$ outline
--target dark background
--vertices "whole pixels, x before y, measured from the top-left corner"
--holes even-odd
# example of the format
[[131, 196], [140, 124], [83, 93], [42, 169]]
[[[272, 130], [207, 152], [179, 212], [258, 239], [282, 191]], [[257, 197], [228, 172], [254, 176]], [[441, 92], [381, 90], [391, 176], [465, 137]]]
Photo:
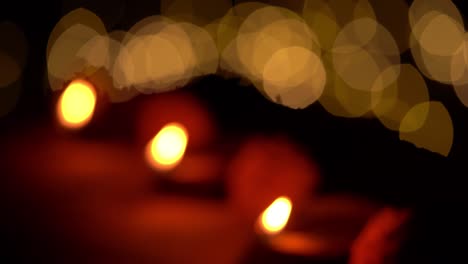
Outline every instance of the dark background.
[[[252, 87], [238, 85], [238, 80], [226, 80], [217, 76], [209, 76], [197, 80], [183, 88], [201, 98], [214, 115], [223, 133], [238, 135], [269, 134], [285, 134], [304, 147], [322, 168], [324, 179], [323, 192], [348, 192], [357, 193], [391, 205], [414, 208], [416, 215], [410, 229], [412, 234], [406, 245], [402, 260], [406, 263], [466, 263], [466, 254], [464, 250], [468, 244], [465, 230], [468, 223], [465, 216], [468, 200], [466, 189], [468, 133], [468, 111], [449, 87], [426, 79], [432, 100], [442, 101], [452, 116], [454, 127], [454, 142], [450, 155], [446, 158], [399, 140], [398, 133], [388, 130], [375, 119], [356, 118], [352, 119], [334, 117], [316, 103], [304, 110], [293, 110], [271, 103]], [[0, 5], [0, 21], [9, 20], [21, 27], [28, 40], [28, 60], [23, 76], [23, 93], [15, 110], [7, 116], [0, 119], [0, 135], [15, 128], [19, 122], [41, 122], [50, 119], [52, 93], [45, 85], [46, 58], [45, 52], [50, 32], [61, 17], [65, 14], [62, 1], [17, 1], [3, 1]], [[108, 30], [121, 29], [125, 30], [144, 17], [159, 13], [159, 1], [135, 0], [115, 0], [108, 3], [108, 9], [91, 10], [101, 17], [105, 17], [107, 12], [111, 12], [112, 17], [117, 17]], [[3, 249], [1, 263], [23, 263], [12, 258], [21, 254], [27, 263], [37, 263], [16, 250], [27, 244], [27, 234], [14, 233], [9, 226], [1, 228], [5, 235], [1, 235], [3, 242], [10, 246]], [[131, 108], [141, 97], [130, 102], [115, 106], [117, 110]], [[464, 15], [464, 1], [454, 1]], [[411, 56], [408, 52], [403, 55], [403, 62], [411, 62]], [[114, 121], [116, 126], [125, 126], [124, 119]], [[406, 19], [407, 14], [395, 14], [395, 19]], [[82, 7], [88, 8], [85, 0]], [[7, 213], [1, 217], [9, 218]]]

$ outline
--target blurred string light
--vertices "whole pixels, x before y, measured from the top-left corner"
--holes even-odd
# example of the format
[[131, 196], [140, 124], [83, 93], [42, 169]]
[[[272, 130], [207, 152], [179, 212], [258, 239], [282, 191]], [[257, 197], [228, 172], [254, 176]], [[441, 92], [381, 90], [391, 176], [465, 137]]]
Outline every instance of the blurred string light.
[[453, 80], [451, 75], [452, 61], [454, 56], [458, 56], [457, 50], [462, 46], [463, 42], [464, 28], [463, 19], [460, 13], [456, 7], [451, 1], [435, 0], [426, 1], [418, 0], [413, 2], [409, 14], [412, 31], [410, 38], [411, 51], [416, 64], [421, 71], [427, 78], [451, 85]]
[[5, 36], [0, 43], [0, 118], [11, 112], [17, 104], [21, 91], [21, 76], [26, 62], [27, 52], [27, 42], [24, 33], [14, 24], [10, 22], [0, 22], [0, 35]]
[[[423, 78], [417, 70], [416, 68], [409, 64], [404, 64], [400, 66], [400, 73], [396, 81], [379, 92], [374, 93], [372, 98], [375, 102], [373, 109], [373, 112], [383, 125], [390, 129], [395, 131], [410, 132], [419, 129], [419, 127], [400, 127], [401, 122], [410, 109], [418, 104], [428, 102], [429, 100], [429, 92]], [[419, 119], [424, 121], [427, 117], [427, 111], [420, 113]], [[390, 67], [389, 71], [393, 71]]]
[[453, 142], [453, 124], [449, 113], [442, 103], [430, 101], [419, 104], [410, 109], [403, 119], [400, 126], [400, 139], [411, 142], [412, 143], [419, 147], [427, 149], [445, 156], [448, 156]]
[[[144, 18], [126, 31], [107, 32], [103, 21], [91, 11], [83, 9], [73, 10], [62, 18], [51, 33], [47, 50], [49, 84], [55, 91], [74, 78], [85, 77], [95, 85], [96, 89], [103, 90], [113, 102], [125, 102], [140, 93], [148, 94], [168, 91], [184, 86], [197, 77], [213, 74], [220, 74], [226, 77], [241, 77], [241, 83], [253, 84], [268, 100], [295, 109], [305, 108], [317, 101], [331, 114], [344, 117], [377, 117], [387, 128], [403, 133], [402, 139], [408, 139], [407, 134], [413, 134], [426, 127], [424, 122], [432, 120], [431, 107], [424, 107], [430, 100], [425, 82], [419, 71], [426, 77], [452, 86], [462, 102], [468, 106], [468, 74], [467, 43], [462, 16], [454, 4], [445, 0], [416, 0], [409, 7], [404, 0], [389, 1], [365, 0], [309, 0], [289, 2], [271, 0], [266, 3], [243, 1], [233, 6], [228, 0], [216, 1], [212, 0], [194, 1], [164, 0], [161, 4], [161, 14]], [[400, 62], [400, 54], [410, 49], [418, 69]], [[446, 136], [446, 140], [451, 141], [450, 130], [447, 126], [440, 126], [431, 133]], [[394, 19], [394, 13], [408, 13], [408, 19]], [[448, 152], [435, 150], [443, 155]], [[432, 150], [431, 146], [420, 144]]]

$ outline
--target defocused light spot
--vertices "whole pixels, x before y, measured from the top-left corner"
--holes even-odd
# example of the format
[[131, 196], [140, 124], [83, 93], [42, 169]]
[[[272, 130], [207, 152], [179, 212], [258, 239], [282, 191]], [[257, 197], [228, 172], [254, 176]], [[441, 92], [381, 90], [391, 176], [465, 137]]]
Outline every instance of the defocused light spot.
[[103, 67], [110, 70], [111, 65], [110, 65], [113, 60], [110, 56], [110, 43], [111, 41], [108, 36], [99, 35], [94, 37], [82, 45], [76, 54], [78, 58], [85, 60], [87, 64], [97, 68]]
[[380, 73], [380, 69], [370, 53], [363, 49], [356, 47], [355, 51], [344, 53], [340, 53], [338, 52], [334, 53], [333, 61], [335, 66], [335, 70], [339, 75], [347, 84], [355, 89], [360, 90], [371, 90], [375, 81]]
[[[151, 93], [167, 91], [181, 86], [190, 79], [194, 67], [193, 60], [193, 52], [190, 41], [183, 30], [175, 27], [172, 24], [162, 28], [160, 32], [156, 34], [144, 34], [139, 36], [135, 36], [128, 41], [117, 57], [116, 66], [113, 71], [113, 74], [119, 87], [124, 87], [133, 86], [139, 91], [143, 93]], [[176, 32], [175, 36], [170, 34]], [[166, 28], [171, 27], [171, 29]]]
[[136, 66], [135, 67], [128, 45], [121, 45], [113, 65], [111, 71], [114, 87], [121, 90], [133, 86], [133, 74], [135, 70]]
[[268, 234], [275, 234], [280, 232], [286, 225], [289, 219], [291, 212], [292, 208], [292, 204], [288, 197], [283, 196], [276, 199], [262, 214], [260, 220], [260, 225], [263, 231]]
[[143, 84], [149, 83], [150, 79], [146, 63], [147, 48], [146, 48], [148, 40], [151, 38], [151, 34], [147, 36], [135, 36], [130, 40], [126, 44], [119, 54], [117, 58], [116, 65], [114, 69], [113, 73], [117, 87], [133, 86], [137, 86]]
[[327, 73], [327, 82], [323, 93], [319, 100], [320, 104], [331, 114], [336, 116], [353, 118], [360, 117], [364, 115], [372, 110], [372, 106], [376, 104], [376, 100], [372, 100], [372, 92], [368, 90], [367, 91], [355, 89], [349, 86], [334, 70], [332, 59], [332, 55], [329, 53], [322, 57]]
[[[358, 90], [373, 91], [380, 90], [394, 81], [398, 75], [399, 70], [398, 66], [400, 62], [400, 53], [397, 46], [390, 33], [373, 19], [367, 18], [361, 18], [346, 25], [338, 35], [334, 44], [333, 51], [333, 61], [334, 69], [343, 80], [351, 87]], [[379, 78], [386, 69], [385, 78]]]
[[[372, 99], [376, 101], [373, 110], [374, 113], [381, 122], [389, 129], [397, 131], [410, 132], [420, 128], [418, 127], [400, 127], [400, 123], [410, 109], [416, 105], [422, 103], [429, 101], [429, 93], [423, 77], [419, 73], [416, 68], [409, 64], [404, 64], [400, 66], [400, 73], [396, 81], [379, 92], [374, 92]], [[425, 116], [420, 116], [421, 120], [425, 120]]]
[[305, 21], [311, 29], [316, 34], [319, 41], [320, 45], [323, 50], [330, 50], [333, 46], [337, 35], [340, 30], [340, 26], [337, 24], [336, 18], [334, 13], [324, 0], [306, 0], [303, 7], [302, 16]]
[[218, 50], [221, 54], [227, 46], [234, 40], [237, 34], [239, 28], [242, 23], [241, 19], [243, 19], [241, 17], [230, 15], [232, 16], [226, 16], [221, 19], [217, 24], [216, 33], [215, 31], [216, 37], [216, 41], [218, 49]]
[[452, 1], [440, 0], [414, 0], [411, 5], [409, 11], [409, 21], [412, 28], [414, 28], [419, 21], [427, 14], [435, 11], [446, 15], [456, 21], [459, 25], [463, 25], [463, 19], [461, 14], [454, 3]]
[[[192, 78], [197, 64], [197, 58], [195, 54], [193, 45], [187, 32], [178, 24], [172, 24], [163, 28], [157, 35], [158, 36], [170, 42], [177, 50], [181, 60], [182, 65], [181, 74], [177, 74], [175, 80], [179, 86], [184, 85]], [[156, 46], [153, 47], [156, 48]]]
[[334, 44], [334, 52], [342, 52], [351, 51], [354, 46], [364, 49], [371, 53], [384, 55], [390, 58], [397, 57], [399, 58], [400, 52], [396, 43], [390, 32], [376, 20], [372, 18], [367, 17], [354, 20], [348, 24], [345, 25], [338, 35]]
[[95, 108], [96, 100], [96, 93], [92, 84], [83, 80], [76, 80], [71, 82], [61, 95], [58, 102], [57, 109], [57, 113], [60, 123], [67, 128], [76, 129], [83, 127], [91, 120]]
[[432, 80], [447, 84], [451, 84], [453, 79], [451, 70], [452, 62], [452, 56], [440, 56], [434, 55], [428, 52], [420, 46], [418, 41], [412, 36], [410, 38], [411, 53], [415, 63], [418, 68], [424, 76]]
[[431, 102], [433, 101], [419, 104], [413, 107], [406, 115], [403, 119], [400, 126], [400, 139], [410, 142], [417, 146], [445, 156], [449, 155], [453, 142], [453, 127], [452, 120], [449, 113], [443, 104], [439, 102]]
[[150, 16], [143, 19], [139, 21], [130, 28], [128, 36], [122, 42], [126, 44], [135, 36], [151, 35], [156, 34], [162, 30], [165, 27], [176, 22], [164, 16], [154, 15], [155, 16]]
[[468, 41], [465, 39], [464, 43], [454, 55], [452, 58], [451, 70], [452, 82], [456, 95], [463, 104], [468, 107]]
[[106, 99], [113, 103], [120, 103], [128, 101], [132, 99], [140, 93], [131, 86], [128, 86], [116, 88], [114, 79], [110, 72], [104, 68], [100, 68], [91, 75], [86, 78], [91, 82], [97, 87], [99, 87], [100, 91], [105, 92]]
[[331, 114], [342, 117], [361, 117], [368, 113], [372, 110], [373, 103], [372, 98], [372, 92], [354, 89], [345, 83], [337, 74], [333, 75], [329, 75], [328, 81], [325, 91], [326, 91], [319, 99], [323, 107]]
[[[95, 30], [81, 24], [76, 24], [64, 31], [57, 39], [54, 43], [50, 51], [47, 62], [48, 72], [52, 77], [63, 81], [74, 77], [75, 74], [83, 71], [87, 64], [86, 60], [80, 59], [78, 55], [79, 50], [89, 41], [99, 35]], [[60, 88], [58, 87], [50, 87], [53, 88]]]
[[[300, 16], [287, 9], [269, 6], [255, 10], [243, 21], [236, 38], [236, 49], [237, 55], [243, 69], [242, 71], [247, 78], [255, 80], [261, 79], [264, 65], [270, 56], [277, 50], [291, 46], [303, 46], [312, 49], [310, 41], [313, 39], [309, 30], [305, 24], [297, 26], [291, 24], [290, 20], [295, 19], [300, 20]], [[293, 29], [300, 29], [295, 37]], [[285, 23], [278, 24], [274, 22], [285, 20]], [[257, 54], [260, 50], [267, 51], [259, 54]], [[320, 50], [316, 49], [317, 53]]]
[[217, 38], [219, 51], [223, 51], [224, 49], [236, 36], [240, 27], [244, 21], [250, 14], [259, 9], [268, 6], [264, 3], [256, 2], [243, 2], [245, 3], [240, 3], [234, 6], [223, 16], [219, 22], [219, 26], [217, 32]]
[[451, 66], [450, 64], [451, 78], [452, 84], [457, 85], [464, 84], [468, 83], [467, 69], [468, 67], [468, 41], [465, 39], [463, 43], [451, 57]]
[[322, 94], [326, 81], [326, 73], [323, 65], [319, 57], [309, 50], [301, 47], [291, 47], [282, 49], [274, 53], [266, 65], [263, 74], [263, 87], [265, 92], [272, 100], [291, 108], [305, 108], [317, 100]]
[[[173, 42], [165, 36], [160, 34], [156, 35], [148, 36], [141, 39], [142, 43], [134, 47], [141, 50], [132, 49], [135, 53], [136, 51], [139, 56], [134, 58], [134, 65], [142, 65], [146, 66], [146, 76], [140, 75], [145, 79], [136, 80], [137, 88], [140, 92], [147, 93], [162, 92], [176, 88], [176, 84], [181, 81], [185, 81], [189, 79], [193, 70], [193, 57], [188, 58], [184, 58], [182, 52], [178, 48], [182, 46], [186, 49], [187, 53], [191, 52], [190, 44], [186, 43], [178, 43], [176, 47]], [[189, 54], [188, 56], [193, 56], [193, 54]], [[191, 59], [191, 62], [186, 61]]]
[[[361, 20], [366, 18], [370, 20], [377, 20], [372, 6], [369, 2], [368, 0], [357, 0], [356, 4], [353, 11], [353, 21]], [[372, 24], [366, 24], [367, 27], [366, 31], [370, 31], [368, 29], [375, 30], [374, 25]], [[356, 30], [356, 34], [360, 35], [360, 32]]]
[[[97, 15], [90, 11], [86, 9], [82, 8], [78, 8], [68, 13], [60, 19], [60, 21], [56, 24], [49, 37], [47, 49], [47, 57], [49, 57], [51, 50], [55, 44], [56, 40], [66, 31], [75, 25], [81, 25], [81, 28], [85, 27], [90, 29], [98, 34], [102, 35], [106, 33], [106, 29], [102, 21]], [[78, 40], [80, 35], [78, 35], [78, 39], [74, 41], [84, 43], [83, 40]], [[74, 29], [80, 31], [82, 30]]]
[[153, 168], [160, 170], [167, 170], [171, 169], [177, 165], [181, 160], [185, 152], [187, 146], [188, 140], [188, 135], [186, 129], [182, 125], [175, 123], [171, 123], [162, 128], [154, 138], [150, 142], [148, 145], [147, 153], [146, 153], [148, 161]]
[[451, 73], [452, 55], [456, 53], [462, 43], [463, 25], [463, 19], [459, 11], [452, 1], [438, 0], [417, 0], [412, 3], [409, 12], [409, 18], [412, 32], [410, 36], [410, 42], [411, 52], [415, 62], [421, 72], [428, 78], [442, 83], [451, 84], [453, 78]]
[[250, 44], [252, 51], [250, 58], [245, 58], [241, 61], [248, 62], [247, 67], [250, 73], [255, 77], [260, 79], [264, 71], [265, 66], [272, 56], [278, 51], [285, 48], [294, 47], [301, 47], [310, 50], [317, 55], [321, 55], [321, 50], [318, 44], [318, 40], [314, 33], [310, 30], [306, 24], [299, 20], [295, 19], [283, 19], [274, 22], [262, 28], [260, 31], [256, 33], [252, 43], [245, 43], [246, 45]]
[[341, 51], [349, 46], [354, 46], [362, 48], [368, 44], [372, 40], [376, 34], [377, 27], [377, 23], [375, 20], [367, 18], [361, 18], [363, 19], [354, 20], [348, 24], [344, 26], [342, 30], [339, 33], [335, 42], [334, 47], [334, 51]]
[[434, 55], [443, 56], [450, 56], [459, 48], [462, 43], [464, 30], [458, 23], [446, 15], [440, 14], [432, 18], [431, 19], [422, 31], [420, 36], [416, 36], [418, 39], [422, 48], [423, 48], [428, 52]]
[[375, 21], [375, 15], [372, 7], [367, 0], [328, 0], [328, 4], [335, 14], [337, 23], [342, 27], [354, 20], [362, 18], [373, 18]]
[[268, 6], [266, 4], [258, 2], [246, 2], [244, 3], [240, 3], [232, 7], [221, 19], [218, 23], [216, 38], [218, 50], [220, 54], [220, 67], [224, 72], [240, 74], [242, 76], [249, 76], [243, 66], [238, 53], [237, 41], [239, 29], [247, 17], [258, 9]]
[[215, 41], [212, 37], [205, 29], [192, 24], [186, 23], [181, 23], [177, 25], [186, 32], [188, 37], [191, 42], [192, 47], [195, 58], [195, 68], [194, 77], [201, 75], [213, 74], [217, 72], [219, 61], [219, 55]]

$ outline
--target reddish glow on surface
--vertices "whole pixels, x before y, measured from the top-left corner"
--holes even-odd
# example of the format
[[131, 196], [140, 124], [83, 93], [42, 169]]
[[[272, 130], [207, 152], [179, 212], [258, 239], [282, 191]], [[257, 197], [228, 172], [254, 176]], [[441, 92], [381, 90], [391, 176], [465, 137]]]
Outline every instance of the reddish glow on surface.
[[177, 165], [182, 159], [184, 155], [188, 141], [188, 134], [185, 128], [181, 124], [175, 123], [170, 123], [161, 129], [158, 133], [150, 142], [147, 147], [147, 157], [148, 161], [153, 168], [160, 170], [167, 170], [171, 169]]
[[96, 101], [96, 93], [93, 85], [86, 81], [82, 80], [76, 80], [71, 82], [62, 94], [59, 99], [57, 107], [57, 113], [59, 121], [63, 126], [72, 129], [78, 129], [84, 127], [91, 119], [94, 112]]
[[289, 219], [291, 212], [292, 208], [292, 204], [289, 198], [284, 196], [281, 196], [274, 201], [262, 214], [260, 218], [260, 225], [263, 231], [268, 234], [275, 234], [280, 232], [286, 225]]

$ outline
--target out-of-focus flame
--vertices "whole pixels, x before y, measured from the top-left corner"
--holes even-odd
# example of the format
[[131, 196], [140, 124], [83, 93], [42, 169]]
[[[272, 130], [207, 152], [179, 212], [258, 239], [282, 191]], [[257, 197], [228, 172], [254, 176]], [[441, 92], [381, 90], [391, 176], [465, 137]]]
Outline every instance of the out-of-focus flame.
[[284, 196], [281, 196], [274, 201], [261, 215], [259, 221], [260, 226], [263, 231], [268, 234], [275, 234], [280, 232], [286, 225], [289, 219], [292, 208], [292, 204], [289, 198]]
[[148, 143], [146, 156], [149, 163], [153, 168], [160, 170], [169, 170], [176, 166], [182, 159], [185, 152], [188, 141], [188, 134], [185, 128], [181, 124], [175, 123], [171, 123], [163, 127], [153, 139]]
[[96, 93], [92, 84], [84, 80], [73, 80], [68, 86], [62, 94], [59, 99], [57, 107], [57, 113], [59, 121], [63, 126], [72, 129], [77, 129], [86, 125], [91, 119], [94, 112], [96, 101]]

